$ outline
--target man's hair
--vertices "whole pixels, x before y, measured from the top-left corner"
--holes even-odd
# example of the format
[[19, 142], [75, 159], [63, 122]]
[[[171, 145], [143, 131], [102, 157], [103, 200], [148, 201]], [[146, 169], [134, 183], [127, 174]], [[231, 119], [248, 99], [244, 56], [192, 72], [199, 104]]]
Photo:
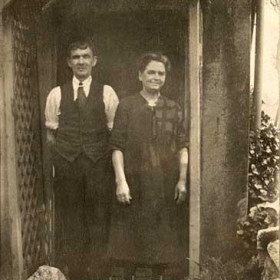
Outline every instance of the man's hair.
[[97, 55], [96, 48], [93, 41], [90, 39], [84, 39], [86, 40], [75, 41], [69, 44], [67, 51], [67, 55], [70, 59], [71, 55], [71, 52], [77, 49], [83, 49], [83, 50], [87, 48], [91, 49], [92, 52], [95, 57]]
[[145, 53], [142, 55], [140, 57], [138, 61], [138, 72], [139, 70], [142, 74], [144, 72], [148, 64], [152, 61], [157, 61], [163, 63], [165, 67], [166, 71], [170, 71], [171, 65], [171, 64], [167, 56], [162, 54], [163, 53], [155, 53], [149, 52], [151, 53]]

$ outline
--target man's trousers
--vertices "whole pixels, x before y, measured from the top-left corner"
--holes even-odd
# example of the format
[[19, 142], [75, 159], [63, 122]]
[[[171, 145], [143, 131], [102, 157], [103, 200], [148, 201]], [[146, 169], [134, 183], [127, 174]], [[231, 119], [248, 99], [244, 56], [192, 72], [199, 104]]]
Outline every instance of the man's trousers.
[[80, 279], [78, 280], [88, 279], [89, 276], [97, 278], [107, 276], [109, 273], [106, 266], [106, 260], [105, 258], [110, 221], [112, 192], [113, 191], [112, 178], [113, 171], [108, 157], [100, 159], [95, 164], [85, 155], [81, 154], [73, 163], [69, 161], [58, 154], [54, 157], [55, 175], [54, 185], [55, 205], [55, 265], [61, 269], [71, 280]]

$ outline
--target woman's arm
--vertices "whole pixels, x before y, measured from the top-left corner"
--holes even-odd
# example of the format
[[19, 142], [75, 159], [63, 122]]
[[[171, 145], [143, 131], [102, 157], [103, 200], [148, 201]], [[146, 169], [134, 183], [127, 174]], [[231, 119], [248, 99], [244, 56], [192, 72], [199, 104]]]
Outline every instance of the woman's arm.
[[117, 200], [121, 203], [126, 204], [130, 204], [132, 197], [130, 196], [130, 192], [129, 187], [126, 180], [124, 169], [124, 159], [123, 152], [119, 150], [114, 150], [112, 154], [112, 161], [115, 173], [116, 182], [117, 186], [116, 191]]
[[187, 177], [188, 159], [188, 152], [187, 148], [181, 148], [179, 152], [179, 179], [177, 184], [175, 188], [175, 194], [174, 199], [175, 199], [177, 204], [179, 204], [183, 202], [186, 198], [187, 191], [186, 188]]

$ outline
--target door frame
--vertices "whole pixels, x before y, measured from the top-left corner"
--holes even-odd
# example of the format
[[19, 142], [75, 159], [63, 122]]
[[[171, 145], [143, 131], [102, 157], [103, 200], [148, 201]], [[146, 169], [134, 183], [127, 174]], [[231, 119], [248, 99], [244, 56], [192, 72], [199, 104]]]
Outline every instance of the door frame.
[[189, 68], [189, 76], [185, 78], [189, 83], [189, 87], [186, 87], [186, 96], [189, 96], [190, 111], [189, 118], [189, 131], [190, 135], [189, 148], [189, 175], [190, 179], [189, 192], [189, 254], [189, 276], [194, 277], [199, 274], [200, 254], [200, 248], [201, 230], [200, 226], [201, 190], [201, 111], [202, 89], [202, 78], [203, 56], [203, 31], [202, 25], [203, 21], [200, 0], [191, 0], [189, 4], [189, 38], [188, 36], [189, 46], [188, 55], [190, 64], [185, 66]]
[[[185, 68], [189, 70], [185, 72], [185, 89], [184, 104], [186, 117], [189, 121], [189, 210], [189, 268], [189, 276], [194, 277], [199, 274], [200, 254], [200, 243], [201, 237], [200, 218], [201, 178], [201, 115], [203, 52], [203, 18], [200, 0], [189, 0], [187, 12], [189, 18], [188, 27], [188, 37], [185, 38]], [[52, 0], [47, 3], [43, 9], [43, 16], [38, 29], [41, 35], [41, 39], [38, 43], [38, 61], [39, 83], [39, 89], [41, 98], [41, 112], [44, 112], [45, 101], [48, 93], [56, 84], [57, 62], [57, 53], [56, 49], [55, 36], [45, 30], [53, 30], [54, 27], [50, 19], [52, 10], [55, 9], [56, 0]], [[45, 170], [45, 187], [51, 189], [51, 182], [52, 170], [48, 163], [49, 155], [44, 141], [43, 146], [43, 154]], [[49, 195], [49, 209], [51, 214], [53, 207], [52, 192]], [[43, 126], [44, 114], [41, 117]], [[43, 141], [45, 138], [45, 132], [43, 132]]]

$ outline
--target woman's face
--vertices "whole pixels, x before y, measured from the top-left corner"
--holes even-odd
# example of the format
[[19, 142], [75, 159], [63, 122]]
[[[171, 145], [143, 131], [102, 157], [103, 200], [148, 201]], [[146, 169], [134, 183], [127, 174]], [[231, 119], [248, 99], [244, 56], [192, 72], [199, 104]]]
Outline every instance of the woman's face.
[[163, 85], [164, 85], [166, 77], [166, 73], [165, 66], [162, 62], [156, 61], [152, 61], [147, 64], [147, 65], [144, 71], [143, 72], [139, 72], [139, 79], [142, 83], [144, 91], [145, 90], [148, 92], [159, 92]]

